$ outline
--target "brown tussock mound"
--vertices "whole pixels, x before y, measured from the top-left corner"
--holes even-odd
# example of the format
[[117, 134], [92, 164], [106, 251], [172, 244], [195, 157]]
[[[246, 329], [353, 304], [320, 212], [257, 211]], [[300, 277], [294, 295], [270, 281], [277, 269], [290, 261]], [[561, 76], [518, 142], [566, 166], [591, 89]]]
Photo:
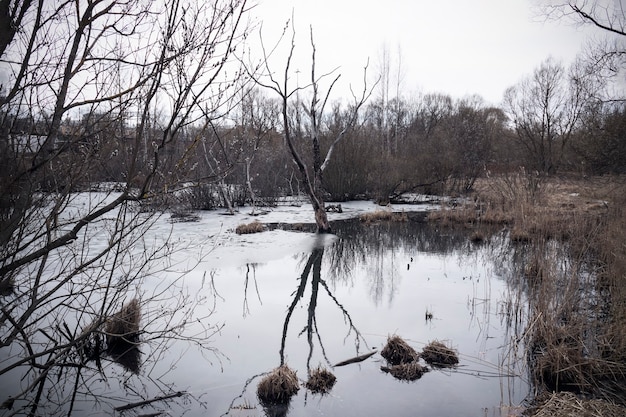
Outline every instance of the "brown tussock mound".
[[419, 355], [408, 343], [398, 336], [391, 336], [388, 340], [386, 345], [381, 352], [381, 356], [387, 360], [392, 365], [400, 365], [400, 364], [413, 362], [419, 360]]
[[433, 341], [424, 347], [421, 357], [429, 364], [432, 366], [443, 367], [450, 367], [458, 364], [459, 360], [457, 352], [438, 341]]
[[421, 365], [416, 361], [413, 362], [400, 364], [398, 365], [393, 365], [389, 367], [382, 366], [381, 369], [384, 372], [390, 373], [394, 377], [399, 380], [412, 381], [419, 379], [425, 373], [429, 371], [428, 368]]
[[246, 234], [259, 233], [264, 231], [265, 229], [262, 223], [258, 221], [254, 221], [254, 222], [237, 226], [235, 230], [236, 234]]
[[319, 393], [324, 394], [329, 393], [336, 381], [336, 378], [334, 374], [326, 369], [319, 367], [312, 371], [305, 385], [307, 389], [314, 393]]
[[257, 387], [257, 396], [262, 403], [269, 404], [287, 404], [293, 395], [297, 394], [299, 390], [299, 382], [296, 373], [286, 365], [283, 365], [273, 370], [260, 381]]
[[139, 349], [139, 323], [141, 314], [139, 300], [133, 299], [107, 320], [105, 328], [107, 343], [107, 352], [115, 362], [121, 365], [126, 369], [134, 373], [138, 373], [140, 366], [140, 359], [141, 353]]

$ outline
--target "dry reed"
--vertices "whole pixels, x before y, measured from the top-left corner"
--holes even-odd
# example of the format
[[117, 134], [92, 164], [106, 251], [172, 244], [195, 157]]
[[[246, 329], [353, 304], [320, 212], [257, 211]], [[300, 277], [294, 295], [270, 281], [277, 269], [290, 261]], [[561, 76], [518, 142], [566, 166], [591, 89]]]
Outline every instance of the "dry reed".
[[105, 331], [107, 340], [107, 354], [111, 356], [113, 360], [121, 365], [126, 369], [134, 373], [138, 373], [140, 366], [140, 359], [141, 353], [139, 349], [139, 325], [141, 313], [140, 305], [138, 299], [133, 299], [107, 320], [105, 327]]
[[396, 335], [396, 336], [389, 337], [387, 343], [381, 352], [381, 356], [387, 360], [392, 365], [396, 365], [413, 362], [419, 360], [419, 354], [405, 341], [400, 337]]
[[330, 392], [336, 381], [336, 378], [334, 374], [328, 370], [324, 368], [318, 367], [310, 373], [309, 377], [305, 385], [307, 389], [314, 393], [326, 394], [326, 393]]
[[286, 365], [282, 365], [276, 368], [263, 378], [259, 383], [257, 387], [257, 396], [262, 403], [269, 404], [287, 404], [293, 395], [297, 394], [299, 390], [299, 382], [296, 373]]
[[[626, 230], [626, 177], [607, 177], [582, 179], [543, 177], [522, 170], [516, 173], [478, 179], [473, 201], [453, 209], [447, 209], [429, 216], [429, 220], [473, 226], [495, 221], [509, 229], [510, 242], [525, 244], [521, 249], [527, 254], [520, 275], [528, 283], [529, 327], [526, 332], [527, 353], [536, 385], [551, 390], [572, 390], [596, 397], [609, 398], [626, 404]], [[540, 415], [595, 415], [575, 412], [571, 414], [546, 413]]]
[[408, 215], [404, 212], [395, 212], [388, 210], [377, 210], [375, 211], [361, 214], [359, 218], [363, 223], [369, 224], [381, 221], [404, 222], [408, 221]]
[[426, 367], [421, 365], [416, 361], [408, 363], [404, 363], [397, 365], [393, 365], [389, 367], [381, 366], [381, 370], [384, 372], [390, 373], [393, 377], [400, 380], [409, 381], [413, 381], [421, 378], [423, 374], [430, 370]]
[[263, 232], [265, 230], [264, 226], [261, 222], [257, 221], [255, 221], [250, 223], [238, 225], [235, 230], [236, 234], [250, 234]]
[[424, 347], [421, 355], [422, 359], [432, 366], [441, 367], [451, 367], [459, 363], [458, 353], [455, 350], [448, 347], [443, 343], [438, 341], [433, 341]]

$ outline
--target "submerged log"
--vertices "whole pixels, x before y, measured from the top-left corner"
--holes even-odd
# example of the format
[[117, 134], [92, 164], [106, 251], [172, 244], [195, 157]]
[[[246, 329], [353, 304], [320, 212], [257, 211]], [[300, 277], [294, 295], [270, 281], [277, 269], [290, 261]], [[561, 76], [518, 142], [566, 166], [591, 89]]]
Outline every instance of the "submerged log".
[[344, 366], [349, 364], [361, 362], [377, 353], [375, 349], [374, 351], [345, 360], [337, 363], [333, 366], [335, 367]]

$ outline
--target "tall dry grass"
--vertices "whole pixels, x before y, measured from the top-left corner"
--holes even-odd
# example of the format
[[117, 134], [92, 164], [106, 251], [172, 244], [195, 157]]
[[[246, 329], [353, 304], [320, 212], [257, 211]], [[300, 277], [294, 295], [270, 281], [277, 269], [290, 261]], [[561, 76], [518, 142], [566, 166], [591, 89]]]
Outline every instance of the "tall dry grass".
[[526, 255], [521, 275], [528, 295], [528, 310], [527, 327], [524, 333], [528, 360], [536, 388], [552, 391], [571, 391], [626, 404], [626, 211], [626, 177], [606, 177], [586, 179], [568, 178], [542, 178], [532, 173], [520, 171], [512, 174], [485, 177], [477, 181], [473, 199], [466, 204], [440, 212], [430, 218], [445, 223], [461, 223], [473, 228], [486, 224], [498, 224], [508, 229], [511, 243], [525, 243]]

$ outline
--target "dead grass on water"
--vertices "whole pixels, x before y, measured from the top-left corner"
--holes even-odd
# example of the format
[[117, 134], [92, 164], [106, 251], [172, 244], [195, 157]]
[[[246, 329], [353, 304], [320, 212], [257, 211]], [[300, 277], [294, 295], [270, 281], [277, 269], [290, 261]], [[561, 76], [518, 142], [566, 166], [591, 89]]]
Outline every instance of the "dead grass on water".
[[459, 363], [459, 358], [456, 350], [450, 348], [440, 341], [432, 341], [424, 347], [420, 356], [430, 365], [436, 367], [453, 367]]
[[127, 370], [135, 374], [139, 373], [141, 364], [140, 337], [140, 331], [139, 327], [141, 315], [141, 307], [138, 299], [133, 299], [122, 307], [119, 311], [103, 321], [96, 321], [85, 328], [79, 336], [77, 347], [84, 361], [96, 361], [99, 369], [101, 358], [107, 356]]
[[388, 210], [377, 210], [375, 211], [361, 214], [359, 218], [363, 223], [370, 224], [382, 221], [404, 222], [408, 221], [408, 215], [404, 212], [395, 212]]
[[413, 362], [419, 360], [419, 354], [405, 341], [400, 337], [396, 335], [389, 337], [387, 343], [381, 352], [381, 356], [385, 359], [392, 365], [400, 365], [400, 364]]
[[257, 387], [257, 395], [260, 401], [265, 404], [288, 404], [292, 396], [296, 394], [299, 390], [299, 381], [295, 372], [286, 365], [282, 365], [276, 368], [267, 375], [262, 378]]
[[398, 365], [386, 366], [381, 366], [382, 371], [390, 374], [397, 379], [405, 381], [414, 381], [422, 377], [425, 373], [430, 370], [426, 367], [421, 365], [416, 361], [408, 363], [403, 363]]
[[113, 360], [121, 365], [128, 370], [134, 373], [138, 373], [140, 368], [140, 359], [141, 353], [139, 349], [139, 327], [141, 312], [139, 301], [138, 299], [133, 299], [123, 307], [106, 322], [105, 331], [107, 338], [107, 353], [111, 356]]
[[261, 222], [257, 221], [255, 221], [250, 223], [238, 225], [235, 230], [236, 234], [250, 234], [263, 232], [265, 230], [264, 226]]
[[333, 387], [336, 381], [336, 377], [333, 373], [326, 369], [321, 367], [319, 367], [311, 371], [308, 379], [305, 385], [307, 389], [314, 393], [327, 394]]

